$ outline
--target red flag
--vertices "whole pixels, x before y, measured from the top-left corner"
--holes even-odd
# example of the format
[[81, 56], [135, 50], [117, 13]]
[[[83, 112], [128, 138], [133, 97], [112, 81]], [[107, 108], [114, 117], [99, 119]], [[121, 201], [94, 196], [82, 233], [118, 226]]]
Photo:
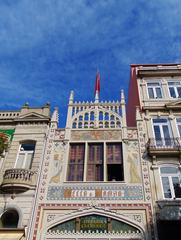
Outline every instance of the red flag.
[[97, 71], [96, 76], [95, 89], [95, 95], [97, 90], [99, 94], [100, 92], [100, 75], [99, 71]]

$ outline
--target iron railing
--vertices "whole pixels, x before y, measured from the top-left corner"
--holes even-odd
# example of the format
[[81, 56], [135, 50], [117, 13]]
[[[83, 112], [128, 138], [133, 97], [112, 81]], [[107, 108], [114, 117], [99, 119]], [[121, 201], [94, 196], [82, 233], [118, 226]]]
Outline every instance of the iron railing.
[[147, 147], [153, 149], [170, 149], [181, 148], [181, 139], [179, 138], [160, 138], [158, 139], [154, 138], [150, 138], [147, 144]]

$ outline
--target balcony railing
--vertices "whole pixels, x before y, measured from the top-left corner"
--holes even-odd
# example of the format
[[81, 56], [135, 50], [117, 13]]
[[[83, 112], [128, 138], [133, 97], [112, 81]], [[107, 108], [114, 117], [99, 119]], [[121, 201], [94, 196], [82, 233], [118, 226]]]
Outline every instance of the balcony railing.
[[155, 153], [161, 154], [164, 153], [177, 153], [181, 152], [181, 139], [179, 138], [159, 138], [161, 139], [150, 138], [147, 144], [147, 147], [148, 151], [150, 154]]
[[158, 200], [157, 202], [158, 206], [157, 211], [157, 218], [160, 220], [173, 220], [171, 221], [177, 220], [181, 220], [180, 209], [181, 203], [181, 199], [172, 199], [166, 200], [167, 199], [163, 200]]
[[7, 192], [22, 191], [24, 191], [35, 187], [36, 183], [36, 178], [37, 174], [36, 172], [29, 169], [9, 169], [7, 170], [6, 170], [3, 177], [3, 181], [1, 185], [1, 189]]

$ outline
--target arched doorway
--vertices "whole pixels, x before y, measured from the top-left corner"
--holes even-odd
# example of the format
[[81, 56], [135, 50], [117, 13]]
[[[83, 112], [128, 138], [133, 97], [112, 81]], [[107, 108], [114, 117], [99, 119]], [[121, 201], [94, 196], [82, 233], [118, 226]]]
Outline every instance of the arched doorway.
[[18, 226], [19, 219], [19, 215], [16, 210], [12, 209], [9, 209], [5, 211], [2, 215], [0, 219], [0, 224], [1, 228], [17, 228]]

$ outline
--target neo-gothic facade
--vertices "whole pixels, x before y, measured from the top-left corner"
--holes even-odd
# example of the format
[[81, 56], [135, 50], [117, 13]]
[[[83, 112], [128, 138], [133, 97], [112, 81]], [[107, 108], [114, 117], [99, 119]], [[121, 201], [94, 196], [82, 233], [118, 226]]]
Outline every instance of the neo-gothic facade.
[[122, 240], [131, 239], [138, 240], [167, 239], [171, 231], [178, 231], [181, 221], [180, 161], [181, 107], [179, 99], [181, 95], [181, 66], [176, 64], [168, 65], [132, 65], [127, 112], [123, 90], [121, 91], [119, 101], [104, 102], [99, 99], [99, 91], [97, 91], [93, 102], [75, 102], [73, 90], [70, 94], [66, 125], [64, 129], [58, 128], [58, 108], [50, 115], [50, 108], [48, 104], [40, 108], [31, 108], [27, 104], [20, 110], [16, 112], [0, 112], [0, 143], [1, 165], [0, 220], [0, 239], [7, 239], [1, 236], [11, 236], [32, 240], [52, 240], [56, 239], [73, 240], [93, 239], [106, 240]]
[[39, 180], [35, 206], [35, 212], [31, 227], [33, 231], [29, 232], [28, 238], [33, 239], [124, 239], [150, 239], [153, 229], [150, 191], [146, 195], [144, 192], [144, 184], [142, 178], [142, 171], [143, 165], [139, 149], [139, 145], [137, 128], [128, 128], [127, 126], [124, 94], [121, 92], [119, 101], [115, 102], [100, 102], [98, 91], [93, 102], [75, 102], [73, 93], [71, 91], [68, 108], [67, 121], [65, 129], [58, 129], [58, 111], [55, 110], [52, 117], [46, 145], [44, 159], [42, 165], [42, 173]]

